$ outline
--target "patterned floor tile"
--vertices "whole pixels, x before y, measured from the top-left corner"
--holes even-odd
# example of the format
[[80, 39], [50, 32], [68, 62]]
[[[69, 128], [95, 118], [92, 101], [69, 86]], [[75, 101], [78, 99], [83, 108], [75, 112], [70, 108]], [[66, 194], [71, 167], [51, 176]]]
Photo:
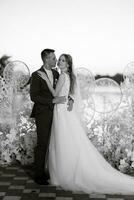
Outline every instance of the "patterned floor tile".
[[25, 185], [13, 185], [9, 186], [9, 189], [21, 190], [25, 189]]
[[56, 199], [54, 200], [73, 200], [73, 197], [56, 197]]
[[5, 196], [6, 192], [0, 192], [0, 197], [1, 197]]
[[40, 192], [39, 197], [56, 197], [56, 194], [54, 193], [41, 193]]
[[11, 189], [7, 189], [9, 190], [6, 192], [6, 196], [17, 196], [15, 195], [20, 196], [22, 195], [22, 190], [17, 190], [13, 189], [15, 190]]
[[8, 186], [12, 183], [8, 182], [4, 181], [6, 182], [2, 181], [0, 182], [0, 186]]
[[68, 193], [64, 193], [64, 191], [61, 193], [57, 193], [57, 190], [56, 192], [56, 196], [59, 197], [72, 197], [73, 195]]
[[27, 193], [25, 194], [30, 193], [40, 193], [40, 189], [25, 189], [24, 188], [23, 193]]
[[86, 194], [82, 192], [75, 192], [65, 191], [60, 187], [56, 187], [52, 185], [44, 186], [39, 185], [35, 183], [34, 182], [32, 178], [33, 176], [33, 167], [27, 166], [9, 166], [4, 168], [0, 167], [0, 200], [134, 200], [134, 196], [130, 195], [113, 195], [93, 194]]
[[10, 176], [10, 178], [15, 177], [15, 174], [4, 174], [4, 173], [0, 176], [3, 177], [7, 178], [5, 177], [9, 178]]
[[17, 196], [6, 196], [2, 199], [5, 200], [21, 200], [21, 197]]
[[90, 198], [88, 196], [84, 197], [79, 196], [75, 196], [74, 198], [73, 196], [73, 200], [82, 200], [80, 199], [85, 200], [89, 200]]
[[9, 170], [17, 170], [21, 168], [18, 166], [8, 166], [4, 169], [11, 171]]
[[14, 180], [28, 180], [28, 177], [24, 176], [26, 177], [21, 176], [23, 177], [14, 177]]
[[124, 200], [124, 198], [118, 198], [114, 197], [116, 198], [107, 198], [107, 200]]

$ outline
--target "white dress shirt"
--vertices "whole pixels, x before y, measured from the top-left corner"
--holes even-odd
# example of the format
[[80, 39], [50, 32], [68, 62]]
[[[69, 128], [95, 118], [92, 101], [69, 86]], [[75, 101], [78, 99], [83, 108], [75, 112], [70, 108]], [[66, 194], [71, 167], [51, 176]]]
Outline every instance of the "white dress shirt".
[[49, 70], [45, 69], [46, 72], [50, 81], [53, 87], [53, 75], [52, 70]]

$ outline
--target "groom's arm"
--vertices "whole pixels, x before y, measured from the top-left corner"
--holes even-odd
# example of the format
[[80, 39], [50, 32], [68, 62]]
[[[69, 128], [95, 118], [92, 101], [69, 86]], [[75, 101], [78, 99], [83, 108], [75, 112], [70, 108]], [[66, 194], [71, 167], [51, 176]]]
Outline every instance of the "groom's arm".
[[40, 90], [40, 78], [35, 71], [32, 75], [30, 85], [30, 94], [31, 100], [35, 103], [45, 104], [50, 105], [53, 103], [51, 98], [47, 98], [42, 96]]
[[56, 104], [64, 104], [66, 101], [66, 96], [59, 96], [61, 97], [56, 97], [53, 99], [53, 103]]

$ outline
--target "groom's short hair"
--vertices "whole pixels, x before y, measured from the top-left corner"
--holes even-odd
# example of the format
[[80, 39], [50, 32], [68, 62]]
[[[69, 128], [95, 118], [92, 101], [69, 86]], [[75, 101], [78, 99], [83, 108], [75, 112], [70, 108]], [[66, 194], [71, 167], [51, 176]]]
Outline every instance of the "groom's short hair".
[[50, 53], [54, 53], [56, 51], [52, 49], [44, 49], [43, 51], [42, 49], [41, 56], [41, 57], [43, 61], [45, 57], [46, 58]]

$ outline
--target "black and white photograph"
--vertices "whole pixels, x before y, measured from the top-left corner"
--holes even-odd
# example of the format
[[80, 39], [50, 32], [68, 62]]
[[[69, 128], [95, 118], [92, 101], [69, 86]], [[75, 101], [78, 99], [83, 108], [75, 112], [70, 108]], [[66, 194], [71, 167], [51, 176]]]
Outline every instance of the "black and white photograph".
[[0, 200], [86, 200], [90, 199], [119, 200], [125, 200], [134, 199], [134, 0], [0, 0], [0, 22], [1, 26], [0, 33], [0, 135]]

